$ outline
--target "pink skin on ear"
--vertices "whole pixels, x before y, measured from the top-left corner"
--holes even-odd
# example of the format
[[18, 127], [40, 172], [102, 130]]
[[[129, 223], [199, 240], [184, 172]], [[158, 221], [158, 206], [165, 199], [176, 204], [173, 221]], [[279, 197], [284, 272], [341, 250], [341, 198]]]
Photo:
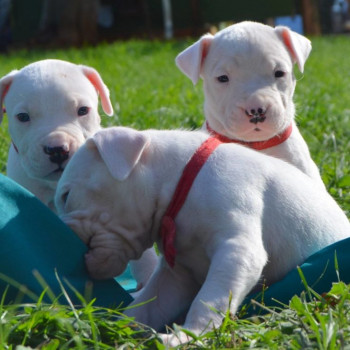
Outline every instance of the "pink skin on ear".
[[175, 60], [176, 64], [181, 71], [192, 80], [193, 84], [197, 83], [199, 79], [204, 60], [208, 53], [210, 45], [214, 37], [210, 34], [205, 34], [202, 38], [186, 49], [177, 56]]
[[[6, 85], [3, 92], [1, 96], [1, 101], [0, 99], [1, 103], [0, 102], [1, 106], [3, 106], [3, 102], [7, 93], [9, 89], [11, 84], [7, 84], [9, 85]], [[5, 107], [2, 107], [2, 112], [5, 112]]]
[[94, 69], [89, 67], [83, 66], [82, 68], [83, 72], [98, 92], [100, 96], [101, 102], [102, 107], [105, 113], [109, 116], [113, 115], [113, 109], [109, 96], [109, 91], [108, 89], [103, 82], [99, 74]]
[[293, 58], [293, 60], [297, 61], [297, 58], [295, 53], [294, 48], [292, 44], [291, 39], [287, 30], [283, 30], [282, 33], [282, 37], [285, 44], [287, 48], [291, 54]]
[[0, 124], [1, 124], [3, 117], [3, 113], [5, 112], [5, 108], [3, 108], [3, 105], [5, 97], [8, 92], [13, 80], [15, 74], [17, 74], [17, 71], [16, 71], [9, 73], [9, 74], [0, 80]]
[[276, 29], [280, 34], [284, 43], [284, 44], [291, 55], [294, 63], [297, 63], [299, 70], [303, 73], [305, 62], [309, 55], [311, 50], [311, 44], [309, 40], [305, 37], [297, 33], [291, 31], [285, 27], [276, 27]]

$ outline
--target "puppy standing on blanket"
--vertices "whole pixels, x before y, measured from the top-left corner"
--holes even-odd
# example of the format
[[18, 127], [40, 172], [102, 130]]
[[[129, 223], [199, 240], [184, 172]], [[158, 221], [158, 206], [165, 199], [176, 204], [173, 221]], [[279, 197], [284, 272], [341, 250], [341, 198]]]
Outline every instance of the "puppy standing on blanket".
[[[197, 335], [212, 326], [219, 327], [222, 317], [211, 309], [225, 312], [229, 306], [234, 314], [245, 296], [253, 289], [258, 289], [263, 278], [269, 284], [275, 282], [313, 253], [334, 242], [350, 236], [349, 220], [329, 194], [301, 171], [287, 163], [235, 144], [220, 144], [216, 138], [210, 137], [204, 132], [146, 130], [141, 132], [127, 128], [108, 128], [97, 133], [80, 148], [69, 163], [58, 184], [55, 201], [60, 216], [90, 248], [86, 256], [86, 266], [93, 276], [107, 278], [121, 273], [130, 259], [136, 259], [156, 241], [163, 256], [150, 280], [132, 304], [137, 305], [156, 297], [154, 301], [129, 309], [126, 314], [160, 331], [165, 324], [170, 325], [180, 314], [186, 314], [184, 327]], [[183, 332], [179, 339], [164, 334], [164, 340], [172, 345], [188, 340]], [[230, 292], [233, 300], [229, 305]]]
[[[86, 139], [101, 129], [98, 108], [98, 96], [100, 97], [103, 110], [108, 115], [113, 115], [113, 110], [109, 97], [109, 91], [98, 72], [93, 68], [64, 61], [50, 59], [33, 63], [19, 70], [12, 71], [0, 80], [0, 107], [4, 102], [8, 118], [9, 130], [12, 141], [7, 162], [7, 175], [30, 191], [51, 209], [55, 211], [53, 200], [58, 180], [73, 155]], [[150, 248], [139, 261], [132, 262], [131, 267], [134, 276], [140, 287], [145, 284], [153, 270], [157, 260], [154, 250]], [[0, 123], [2, 118], [2, 108], [0, 114]]]
[[293, 73], [293, 67], [296, 62], [301, 73], [311, 50], [311, 43], [307, 38], [281, 26], [275, 28], [255, 22], [242, 22], [228, 27], [213, 35], [207, 34], [177, 56], [176, 63], [180, 70], [196, 84], [200, 77], [203, 79], [205, 99], [204, 109], [206, 121], [205, 128], [226, 142], [237, 142], [284, 160], [294, 165], [312, 178], [323, 187], [324, 186], [317, 167], [311, 158], [309, 150], [294, 121], [295, 107], [293, 101], [293, 96], [296, 82]]

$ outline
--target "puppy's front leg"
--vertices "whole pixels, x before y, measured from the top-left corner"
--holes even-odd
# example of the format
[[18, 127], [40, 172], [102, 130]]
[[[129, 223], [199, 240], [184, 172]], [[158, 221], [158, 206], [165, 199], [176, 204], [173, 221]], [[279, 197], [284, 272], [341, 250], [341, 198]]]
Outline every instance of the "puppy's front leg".
[[[187, 315], [184, 327], [198, 335], [209, 327], [220, 326], [222, 320], [222, 316], [230, 306], [230, 311], [234, 314], [244, 298], [249, 292], [258, 282], [264, 267], [267, 261], [267, 255], [261, 240], [256, 235], [251, 237], [247, 235], [242, 239], [232, 239], [229, 241], [223, 241], [220, 246], [215, 248], [206, 280], [193, 302]], [[229, 296], [232, 292], [232, 300], [229, 306]], [[210, 308], [218, 311], [218, 313], [214, 312]], [[208, 320], [212, 321], [208, 326]]]
[[[199, 335], [211, 330], [213, 326], [219, 327], [222, 321], [223, 315], [229, 307], [232, 313], [236, 312], [238, 307], [248, 292], [255, 286], [259, 279], [263, 268], [267, 260], [267, 255], [263, 247], [261, 240], [255, 235], [250, 238], [247, 234], [244, 239], [240, 238], [222, 242], [220, 246], [216, 247], [214, 253], [211, 257], [211, 264], [205, 281], [190, 307], [183, 328], [190, 330], [194, 334]], [[184, 332], [180, 331], [175, 334], [165, 334], [160, 337], [167, 346], [174, 347], [180, 344], [193, 340]], [[232, 292], [232, 300], [229, 306], [230, 294]]]
[[[159, 264], [148, 282], [134, 301], [129, 307], [125, 314], [130, 317], [134, 317], [136, 321], [143, 323], [148, 325], [156, 330], [162, 329], [165, 325], [169, 325], [188, 309], [194, 297], [199, 290], [200, 286], [194, 282], [190, 274], [180, 266], [176, 266], [172, 270], [161, 256]], [[144, 305], [137, 305], [146, 302]]]

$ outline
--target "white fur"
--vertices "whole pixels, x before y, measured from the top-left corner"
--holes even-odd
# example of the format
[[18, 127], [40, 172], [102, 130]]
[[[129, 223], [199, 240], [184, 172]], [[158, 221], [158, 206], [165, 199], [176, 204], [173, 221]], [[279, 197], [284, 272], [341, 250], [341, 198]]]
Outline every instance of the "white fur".
[[[293, 101], [293, 97], [295, 86], [295, 78], [293, 72], [293, 65], [297, 64], [302, 73], [312, 45], [309, 40], [285, 27], [279, 26], [275, 28], [255, 22], [242, 22], [228, 27], [213, 35], [207, 34], [177, 56], [176, 63], [180, 70], [196, 84], [200, 77], [203, 79], [205, 99], [204, 110], [206, 119], [213, 130], [230, 138], [246, 141], [257, 141], [268, 140], [286, 129], [288, 125], [293, 124], [293, 131], [288, 140], [281, 144], [262, 151], [270, 155], [287, 161], [297, 167], [324, 187], [317, 167], [311, 158], [309, 150], [294, 121], [295, 107]], [[251, 112], [260, 108], [265, 111], [266, 121], [255, 124], [251, 122], [253, 116]], [[219, 82], [217, 78], [225, 74], [230, 80], [225, 83]], [[284, 77], [275, 77], [275, 71], [284, 71]]]
[[[133, 303], [135, 305], [156, 297], [153, 301], [126, 311], [128, 315], [158, 330], [165, 325], [169, 325], [182, 314], [186, 315], [184, 327], [197, 334], [212, 326], [218, 326], [223, 319], [208, 307], [224, 312], [230, 307], [233, 314], [249, 291], [260, 289], [263, 278], [269, 284], [275, 282], [313, 253], [336, 241], [349, 237], [350, 229], [349, 221], [332, 197], [307, 176], [288, 163], [235, 144], [222, 144], [212, 154], [198, 175], [176, 220], [177, 233], [175, 242], [177, 253], [174, 269], [169, 268], [163, 257], [148, 283]], [[107, 278], [120, 274], [130, 259], [136, 259], [155, 242], [163, 253], [163, 248], [159, 235], [160, 223], [185, 165], [199, 145], [209, 136], [204, 132], [146, 130], [141, 132], [132, 129], [117, 127], [102, 130], [79, 149], [69, 163], [58, 184], [55, 200], [60, 216], [90, 248], [86, 256], [86, 264], [90, 273], [97, 278]], [[173, 345], [179, 341], [176, 337], [164, 335], [165, 341]], [[181, 334], [180, 341], [187, 340], [186, 334]], [[232, 302], [229, 306], [230, 292], [232, 292]]]
[[[0, 97], [6, 108], [11, 139], [18, 149], [18, 154], [12, 144], [10, 148], [7, 166], [7, 175], [29, 190], [54, 211], [53, 198], [58, 179], [62, 172], [57, 170], [58, 164], [51, 162], [48, 154], [43, 151], [45, 146], [52, 147], [63, 146], [69, 153], [69, 157], [62, 165], [62, 171], [73, 154], [86, 139], [100, 129], [100, 117], [98, 113], [98, 94], [100, 94], [103, 108], [106, 113], [111, 115], [113, 111], [109, 98], [109, 92], [97, 71], [92, 68], [58, 60], [43, 60], [31, 64], [18, 71], [13, 71], [0, 80]], [[28, 113], [30, 121], [21, 123], [16, 116], [20, 113]], [[84, 106], [90, 109], [88, 115], [78, 116], [78, 108]]]

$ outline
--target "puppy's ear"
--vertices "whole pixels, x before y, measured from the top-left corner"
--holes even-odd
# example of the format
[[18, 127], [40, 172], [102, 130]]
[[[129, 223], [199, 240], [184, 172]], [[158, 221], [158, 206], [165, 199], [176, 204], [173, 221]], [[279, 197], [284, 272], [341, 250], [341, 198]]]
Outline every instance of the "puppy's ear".
[[81, 68], [84, 74], [89, 80], [95, 88], [99, 94], [101, 100], [101, 104], [103, 109], [105, 113], [109, 116], [113, 115], [113, 108], [110, 99], [109, 94], [109, 90], [105, 84], [104, 83], [101, 77], [97, 71], [94, 68], [82, 65], [80, 65]]
[[192, 80], [193, 84], [195, 84], [198, 82], [200, 75], [202, 66], [205, 58], [207, 54], [211, 43], [213, 39], [213, 35], [207, 34], [203, 36], [196, 42], [183, 51], [177, 56], [175, 60], [176, 64], [181, 71]]
[[18, 72], [18, 70], [14, 70], [12, 71], [0, 79], [0, 124], [1, 124], [3, 117], [3, 105], [5, 97], [8, 91], [15, 76]]
[[303, 72], [305, 63], [310, 53], [312, 48], [310, 40], [303, 36], [297, 33], [290, 30], [289, 28], [281, 26], [277, 26], [275, 29], [277, 33], [283, 41], [287, 49], [291, 55], [293, 60], [293, 63], [297, 63], [299, 70]]
[[143, 152], [150, 142], [150, 138], [143, 133], [133, 129], [124, 127], [112, 127], [110, 128], [103, 129], [95, 134], [92, 139], [95, 143], [100, 154], [111, 174], [116, 180], [123, 181], [128, 177], [140, 159]]

